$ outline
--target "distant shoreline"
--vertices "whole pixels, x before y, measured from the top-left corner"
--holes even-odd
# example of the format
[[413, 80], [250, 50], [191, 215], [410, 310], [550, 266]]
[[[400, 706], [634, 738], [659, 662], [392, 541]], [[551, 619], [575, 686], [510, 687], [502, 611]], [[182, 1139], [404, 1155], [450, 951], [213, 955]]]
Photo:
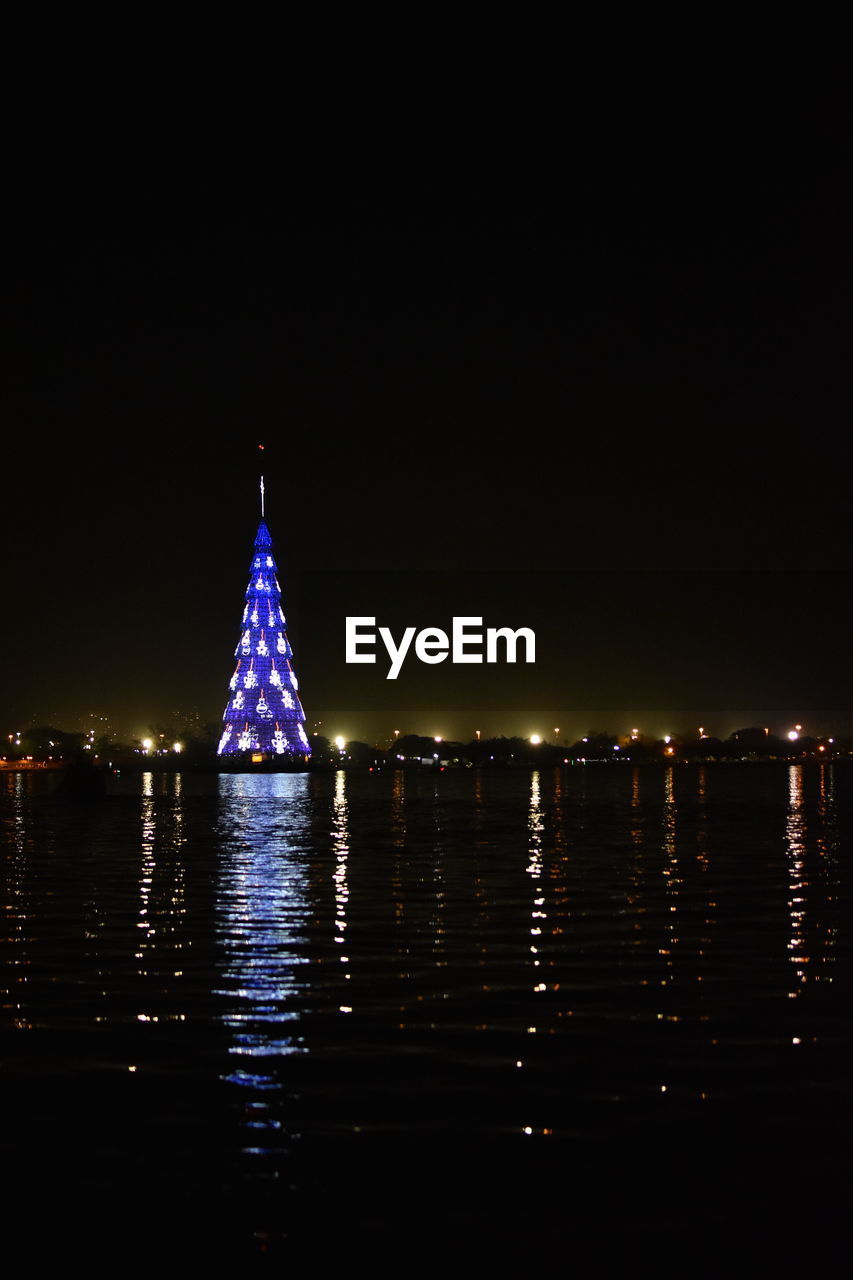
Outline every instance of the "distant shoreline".
[[[96, 771], [103, 776], [140, 775], [147, 773], [170, 774], [258, 774], [273, 773], [300, 774], [335, 773], [341, 770], [356, 773], [425, 773], [493, 771], [574, 770], [579, 768], [656, 769], [695, 767], [733, 767], [765, 765], [800, 766], [852, 765], [853, 757], [847, 754], [825, 758], [809, 757], [762, 757], [689, 759], [685, 758], [632, 760], [626, 758], [614, 760], [597, 759], [557, 761], [497, 760], [486, 763], [423, 764], [416, 761], [390, 762], [373, 765], [348, 762], [340, 764], [323, 762], [293, 765], [271, 762], [239, 764], [223, 767], [217, 763], [205, 764], [152, 760], [145, 763], [134, 762], [117, 766], [95, 766]], [[62, 774], [69, 766], [60, 762], [0, 762], [0, 774]]]

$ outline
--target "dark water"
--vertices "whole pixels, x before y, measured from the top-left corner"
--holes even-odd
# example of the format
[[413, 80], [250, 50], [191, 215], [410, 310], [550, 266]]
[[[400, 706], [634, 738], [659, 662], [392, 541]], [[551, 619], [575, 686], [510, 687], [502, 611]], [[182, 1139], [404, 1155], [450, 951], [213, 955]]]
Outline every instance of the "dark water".
[[404, 1267], [431, 1253], [569, 1264], [591, 1247], [602, 1262], [641, 1253], [695, 1275], [708, 1260], [750, 1248], [763, 1258], [817, 1258], [849, 1242], [853, 919], [853, 770], [840, 766], [733, 766], [634, 769], [606, 767], [549, 772], [295, 775], [149, 775], [114, 779], [104, 800], [63, 804], [47, 777], [2, 775], [0, 1123], [5, 1246], [125, 1260], [153, 1252], [281, 1264], [305, 1256], [330, 1264], [371, 1253]]

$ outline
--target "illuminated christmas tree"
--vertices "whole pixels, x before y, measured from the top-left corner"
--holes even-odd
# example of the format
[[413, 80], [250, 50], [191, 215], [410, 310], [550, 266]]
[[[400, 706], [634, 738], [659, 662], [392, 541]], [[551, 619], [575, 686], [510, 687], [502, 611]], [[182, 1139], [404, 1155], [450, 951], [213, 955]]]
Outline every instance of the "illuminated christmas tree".
[[224, 727], [218, 750], [220, 756], [230, 757], [305, 759], [310, 755], [311, 749], [304, 727], [305, 716], [297, 693], [298, 683], [292, 668], [292, 652], [287, 636], [276, 565], [272, 553], [272, 540], [264, 518], [264, 485], [261, 477], [261, 517], [254, 543], [254, 550], [242, 619], [242, 632], [235, 654], [238, 663], [230, 682], [230, 695], [224, 714]]

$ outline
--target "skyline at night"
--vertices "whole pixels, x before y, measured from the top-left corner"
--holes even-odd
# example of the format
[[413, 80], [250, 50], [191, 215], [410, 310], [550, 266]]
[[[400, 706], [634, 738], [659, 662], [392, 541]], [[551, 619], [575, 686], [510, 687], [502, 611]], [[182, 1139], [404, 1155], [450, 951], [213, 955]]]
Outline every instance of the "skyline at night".
[[[387, 745], [396, 730], [469, 741], [478, 730], [484, 736], [540, 735], [571, 742], [596, 729], [623, 735], [638, 724], [649, 738], [691, 733], [701, 723], [720, 738], [749, 725], [766, 725], [781, 735], [799, 720], [815, 735], [844, 734], [853, 727], [846, 645], [849, 604], [833, 571], [712, 571], [519, 569], [322, 572], [306, 569], [294, 579], [284, 563], [282, 589], [290, 633], [296, 636], [303, 687], [310, 690], [305, 730]], [[45, 664], [26, 698], [26, 680], [6, 706], [7, 732], [45, 723], [68, 729], [106, 723], [118, 739], [142, 739], [155, 723], [189, 732], [221, 719], [222, 649], [215, 640], [233, 620], [239, 582], [251, 566], [245, 562], [206, 600], [176, 562], [164, 561], [146, 595], [155, 618], [160, 594], [171, 624], [165, 632], [154, 628], [146, 610], [137, 615], [151, 652], [135, 651], [143, 675], [127, 684], [127, 654], [118, 662], [109, 642], [93, 664], [78, 650], [78, 676], [66, 685], [44, 678]], [[373, 666], [348, 663], [348, 618], [374, 616], [394, 643], [409, 630], [443, 626], [450, 637], [454, 618], [477, 616], [508, 630], [536, 634], [536, 660], [475, 665], [401, 662], [392, 681], [382, 652]], [[198, 611], [214, 621], [214, 628], [190, 649], [175, 628]], [[103, 629], [105, 635], [127, 636], [121, 616]], [[210, 565], [201, 581], [210, 589]]]
[[[13, 319], [10, 374], [5, 383], [4, 594], [10, 619], [0, 642], [1, 706], [12, 729], [106, 714], [128, 735], [180, 712], [216, 722], [247, 568], [246, 546], [256, 523], [257, 443], [264, 442], [267, 508], [309, 728], [319, 721], [336, 733], [382, 741], [397, 728], [466, 738], [477, 728], [506, 734], [643, 725], [657, 734], [708, 721], [722, 734], [747, 724], [808, 722], [827, 733], [852, 723], [853, 690], [847, 654], [850, 623], [851, 445], [845, 422], [843, 274], [835, 257], [840, 161], [802, 125], [755, 141], [742, 120], [716, 114], [693, 129], [688, 160], [677, 123], [653, 153], [585, 151], [571, 177], [526, 173], [523, 184], [484, 169], [476, 181], [426, 190], [402, 175], [392, 195], [365, 172], [343, 199], [331, 177], [316, 185], [252, 180], [201, 205], [198, 190], [154, 180], [141, 200], [129, 171], [113, 173], [107, 202], [97, 167], [78, 175], [79, 200], [48, 226], [44, 174], [20, 184], [5, 301]], [[390, 685], [380, 668], [345, 664], [345, 617], [374, 616], [388, 628], [447, 626], [456, 614], [537, 633], [536, 664], [476, 669], [408, 663]]]

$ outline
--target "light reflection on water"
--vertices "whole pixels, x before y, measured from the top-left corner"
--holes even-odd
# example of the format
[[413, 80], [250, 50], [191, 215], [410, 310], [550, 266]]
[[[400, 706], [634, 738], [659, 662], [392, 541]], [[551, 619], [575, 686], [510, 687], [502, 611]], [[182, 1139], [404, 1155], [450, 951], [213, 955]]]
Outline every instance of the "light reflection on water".
[[[150, 1159], [166, 1180], [175, 1151], [209, 1133], [211, 1179], [281, 1184], [260, 1210], [249, 1195], [244, 1222], [271, 1234], [298, 1230], [290, 1196], [329, 1187], [353, 1137], [399, 1141], [392, 1166], [413, 1169], [423, 1142], [462, 1143], [476, 1183], [513, 1187], [511, 1164], [490, 1182], [495, 1141], [566, 1143], [557, 1177], [582, 1166], [573, 1143], [600, 1148], [624, 1133], [653, 1151], [696, 1133], [695, 1154], [681, 1150], [695, 1177], [708, 1170], [716, 1131], [796, 1126], [801, 1144], [813, 1143], [821, 1106], [845, 1096], [853, 1015], [844, 997], [851, 975], [850, 849], [853, 778], [837, 765], [776, 767], [618, 768], [455, 773], [144, 775], [119, 780], [102, 803], [66, 808], [48, 794], [44, 778], [0, 777], [4, 854], [0, 872], [0, 1023], [5, 1077], [41, 1101], [63, 1071], [70, 1080], [121, 1076], [115, 1114], [129, 1124], [141, 1096], [122, 1092], [130, 1067], [157, 1130]], [[445, 1153], [443, 1177], [454, 1179], [454, 1160]], [[9, 1149], [28, 1150], [28, 1130]], [[812, 1151], [815, 1169], [831, 1157]]]
[[25, 1012], [27, 973], [30, 961], [31, 933], [28, 883], [32, 872], [29, 865], [26, 800], [26, 778], [20, 774], [4, 775], [1, 782], [5, 786], [3, 872], [4, 880], [3, 923], [4, 961], [0, 970], [0, 999], [3, 1014], [16, 1030], [32, 1030], [32, 1025]]
[[805, 952], [806, 911], [805, 906], [808, 883], [805, 877], [806, 825], [803, 809], [803, 783], [801, 766], [793, 765], [789, 767], [789, 803], [786, 824], [786, 835], [789, 875], [789, 904], [791, 935], [789, 943], [790, 958], [794, 971], [795, 984], [788, 993], [792, 998], [799, 997], [802, 985], [806, 982], [806, 969], [809, 959]]
[[[345, 968], [343, 976], [345, 981], [350, 981], [352, 976], [346, 936], [347, 920], [347, 907], [349, 896], [347, 881], [347, 864], [350, 842], [346, 793], [346, 772], [340, 769], [335, 776], [334, 815], [332, 830], [332, 847], [335, 860], [334, 880], [335, 890], [335, 924], [334, 943], [341, 947], [340, 962]], [[339, 1007], [341, 1013], [352, 1013], [352, 1005], [342, 1003]]]
[[297, 1025], [300, 1017], [299, 998], [309, 982], [300, 972], [308, 962], [304, 950], [309, 926], [308, 879], [305, 865], [310, 803], [308, 775], [284, 774], [227, 774], [219, 776], [220, 887], [217, 902], [217, 934], [224, 957], [219, 983], [213, 994], [223, 998], [222, 1022], [231, 1030], [230, 1053], [253, 1060], [252, 1068], [242, 1066], [227, 1077], [234, 1082], [259, 1087], [276, 1086], [272, 1073], [259, 1065], [259, 1060], [307, 1051]]
[[[542, 820], [540, 775], [537, 769], [531, 773], [530, 786], [530, 808], [528, 820], [528, 828], [529, 836], [527, 873], [532, 881], [532, 894], [530, 936], [530, 950], [533, 968], [540, 968], [540, 943], [547, 918], [545, 907], [544, 886], [540, 883], [542, 876], [542, 849], [544, 825]], [[535, 975], [533, 991], [545, 991], [545, 984]]]

